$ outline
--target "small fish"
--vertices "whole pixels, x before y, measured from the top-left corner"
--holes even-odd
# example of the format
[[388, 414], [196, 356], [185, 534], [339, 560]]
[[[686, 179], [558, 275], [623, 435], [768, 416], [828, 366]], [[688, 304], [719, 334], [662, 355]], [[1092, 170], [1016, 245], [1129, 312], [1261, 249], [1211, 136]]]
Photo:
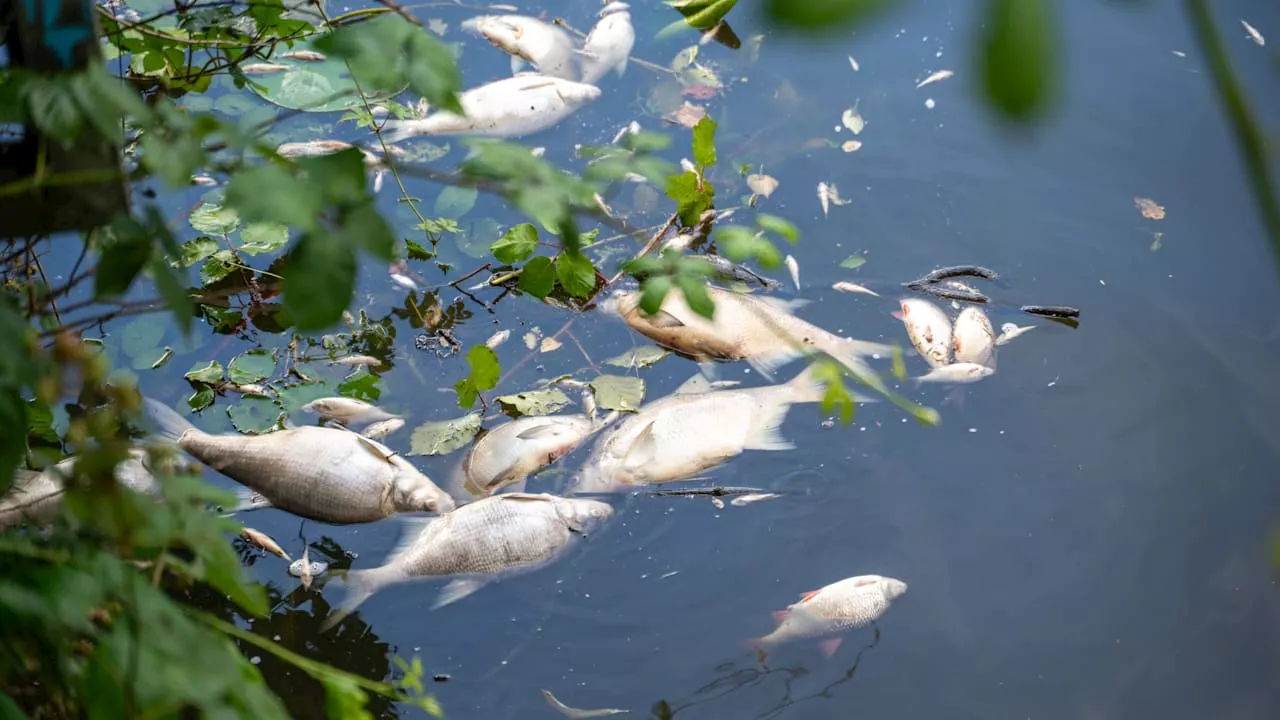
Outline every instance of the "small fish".
[[393, 433], [402, 428], [405, 424], [405, 419], [398, 417], [395, 417], [376, 422], [370, 424], [360, 431], [361, 435], [367, 438], [377, 440]]
[[923, 80], [918, 83], [915, 87], [918, 89], [938, 81], [944, 80], [954, 76], [954, 72], [950, 70], [940, 70], [933, 73]]
[[960, 313], [953, 326], [953, 338], [954, 358], [957, 363], [974, 363], [995, 369], [995, 349], [996, 339], [995, 332], [988, 317], [982, 309], [974, 306], [967, 306]]
[[799, 272], [799, 268], [798, 263], [792, 255], [789, 254], [785, 257], [784, 262], [798, 291], [800, 289]]
[[1247, 32], [1250, 39], [1260, 46], [1265, 46], [1266, 41], [1263, 35], [1258, 30], [1242, 19], [1241, 23]]
[[301, 407], [302, 411], [318, 415], [322, 421], [332, 420], [347, 426], [358, 424], [365, 424], [402, 418], [402, 416], [387, 412], [370, 403], [352, 398], [340, 397], [326, 397], [314, 400]]
[[382, 366], [382, 361], [377, 358], [365, 355], [350, 355], [335, 359], [330, 362], [331, 365], [362, 366], [377, 368]]
[[1001, 327], [1001, 333], [996, 339], [995, 344], [999, 346], [1007, 343], [1019, 336], [1035, 328], [1035, 325], [1023, 326], [1019, 326], [1014, 323], [1004, 323]]
[[817, 194], [824, 213], [824, 217], [828, 215], [830, 205], [834, 204], [838, 206], [847, 204], [851, 201], [840, 198], [836, 185], [823, 182], [817, 184]]
[[240, 71], [247, 75], [252, 75], [271, 74], [290, 71], [292, 68], [288, 65], [273, 63], [250, 63], [252, 64], [240, 65]]
[[304, 588], [309, 589], [313, 578], [321, 576], [327, 571], [329, 567], [328, 563], [321, 561], [310, 561], [308, 557], [309, 550], [304, 550], [304, 554], [303, 558], [292, 562], [288, 569], [290, 576], [301, 578]]
[[271, 537], [264, 533], [255, 529], [246, 527], [241, 531], [241, 537], [250, 543], [285, 560], [292, 561], [292, 559]]
[[505, 487], [517, 484], [576, 448], [599, 427], [584, 415], [552, 415], [519, 418], [503, 424], [486, 433], [477, 440], [456, 468], [448, 486], [454, 498], [460, 501], [486, 497]]
[[267, 387], [260, 384], [238, 384], [229, 382], [221, 386], [224, 389], [245, 395], [269, 396], [270, 392]]
[[314, 426], [291, 428], [262, 435], [213, 434], [200, 431], [170, 407], [151, 399], [144, 399], [144, 408], [160, 432], [197, 460], [258, 493], [274, 507], [305, 518], [335, 524], [374, 522], [400, 512], [448, 512], [454, 508], [454, 501], [417, 468], [385, 446], [348, 430]]
[[474, 88], [457, 95], [466, 116], [440, 110], [421, 119], [387, 121], [381, 132], [386, 143], [396, 143], [418, 136], [443, 135], [471, 135], [514, 138], [542, 131], [552, 127], [571, 115], [579, 108], [600, 97], [600, 89], [592, 85], [533, 74], [521, 74]]
[[280, 57], [297, 60], [303, 62], [322, 62], [327, 60], [327, 56], [319, 52], [311, 50], [297, 50], [288, 52], [282, 54]]
[[711, 502], [716, 509], [724, 509], [725, 505], [723, 500], [720, 497], [714, 496], [711, 497]]
[[486, 15], [472, 18], [463, 22], [462, 27], [483, 37], [496, 47], [513, 56], [512, 62], [513, 72], [518, 70], [523, 61], [533, 65], [542, 75], [570, 80], [576, 80], [573, 41], [565, 31], [556, 26], [531, 17], [519, 15]]
[[783, 497], [783, 495], [776, 493], [752, 493], [736, 497], [729, 503], [734, 506], [745, 506], [756, 503]]
[[544, 689], [540, 692], [551, 706], [571, 720], [586, 720], [590, 718], [600, 717], [630, 712], [630, 710], [609, 708], [588, 710], [569, 707], [554, 696], [549, 690]]
[[897, 314], [905, 325], [909, 338], [913, 345], [931, 367], [937, 368], [945, 366], [950, 362], [952, 347], [952, 324], [946, 313], [934, 303], [921, 299], [905, 298], [900, 300], [901, 312]]
[[832, 288], [838, 291], [848, 293], [858, 293], [867, 294], [878, 297], [879, 294], [861, 285], [845, 281], [841, 281], [833, 284]]
[[825, 657], [832, 657], [841, 643], [841, 633], [864, 627], [879, 619], [889, 608], [892, 602], [907, 591], [907, 584], [898, 579], [876, 575], [865, 575], [847, 578], [801, 595], [801, 600], [774, 614], [779, 626], [767, 636], [747, 641], [748, 646], [765, 649], [789, 642], [807, 639], [821, 639], [820, 644]]
[[192, 184], [198, 186], [214, 186], [218, 185], [218, 181], [215, 179], [207, 175], [192, 175], [191, 180]]
[[860, 66], [856, 59], [851, 56], [848, 56], [848, 60], [850, 65], [852, 69], [856, 72], [860, 70]]
[[453, 576], [433, 606], [433, 610], [463, 599], [494, 580], [541, 569], [566, 554], [574, 540], [614, 514], [611, 505], [597, 500], [566, 498], [545, 494], [507, 493], [482, 499], [437, 518], [408, 520], [409, 530], [384, 565], [373, 569], [349, 571], [345, 578], [350, 592], [338, 611], [323, 622], [322, 631], [333, 626], [376, 592], [388, 586], [418, 578]]
[[620, 76], [625, 72], [629, 55], [634, 46], [635, 34], [629, 11], [629, 4], [622, 2], [611, 2], [600, 12], [601, 18], [589, 33], [580, 52], [582, 69], [581, 82], [591, 84], [596, 82], [612, 69]]
[[994, 370], [987, 366], [974, 363], [954, 363], [933, 369], [925, 375], [915, 378], [917, 383], [932, 382], [958, 384], [973, 383], [994, 374]]
[[509, 338], [511, 333], [510, 330], [501, 330], [503, 331], [496, 332], [485, 341], [485, 345], [490, 349], [494, 349], [506, 342]]

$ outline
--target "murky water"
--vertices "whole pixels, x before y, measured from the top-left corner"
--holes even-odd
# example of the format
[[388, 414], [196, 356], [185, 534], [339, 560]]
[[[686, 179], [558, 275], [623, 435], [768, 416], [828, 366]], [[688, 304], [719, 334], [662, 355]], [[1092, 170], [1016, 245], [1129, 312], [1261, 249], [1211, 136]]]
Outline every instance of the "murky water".
[[[761, 163], [782, 185], [761, 207], [798, 223], [802, 291], [802, 318], [857, 337], [905, 339], [891, 316], [895, 285], [940, 264], [979, 262], [1003, 274], [991, 319], [1040, 326], [1000, 350], [999, 374], [963, 390], [902, 388], [944, 412], [941, 428], [921, 428], [885, 402], [861, 407], [853, 424], [825, 429], [817, 406], [793, 408], [783, 432], [798, 445], [794, 452], [750, 452], [713, 472], [715, 482], [786, 491], [781, 501], [718, 510], [704, 499], [619, 497], [617, 518], [564, 561], [541, 572], [492, 585], [455, 606], [429, 611], [441, 581], [399, 586], [376, 595], [336, 634], [317, 633], [329, 605], [341, 599], [340, 582], [307, 594], [276, 557], [258, 558], [251, 572], [284, 595], [274, 615], [254, 626], [300, 651], [375, 678], [394, 671], [387, 653], [420, 654], [427, 671], [451, 678], [433, 686], [450, 718], [557, 718], [538, 692], [546, 687], [574, 707], [630, 708], [633, 717], [737, 718], [774, 717], [1260, 718], [1280, 716], [1280, 594], [1267, 563], [1267, 532], [1280, 521], [1274, 410], [1279, 400], [1276, 273], [1232, 144], [1177, 3], [1060, 2], [1067, 71], [1053, 117], [1031, 133], [1002, 130], [977, 100], [969, 62], [974, 3], [915, 3], [875, 26], [818, 40], [768, 35], [755, 66], [712, 44], [700, 52], [735, 84], [706, 103], [720, 125], [720, 206], [748, 192], [731, 178], [741, 163]], [[527, 360], [498, 389], [509, 393], [615, 355], [641, 341], [614, 318], [575, 315], [509, 296], [492, 311], [466, 300], [456, 336], [466, 347], [505, 327], [516, 337], [497, 351], [505, 369], [527, 356], [518, 337], [534, 325], [550, 334], [566, 323], [577, 342]], [[911, 589], [873, 629], [853, 633], [829, 660], [811, 643], [780, 648], [763, 667], [741, 641], [771, 630], [770, 612], [831, 581], [868, 572], [902, 577]], [[409, 414], [411, 425], [386, 441], [404, 451], [414, 423], [458, 416], [451, 385], [466, 372], [464, 361], [417, 351], [405, 312], [394, 320], [396, 363], [380, 380], [381, 403]], [[558, 129], [527, 139], [570, 168], [573, 143], [603, 143], [632, 118], [659, 129], [640, 109], [659, 75], [633, 63], [623, 78], [607, 77], [604, 97]], [[377, 565], [398, 539], [400, 523], [330, 528], [269, 509], [244, 518], [299, 555], [304, 538], [355, 568]], [[1264, 119], [1280, 118], [1270, 51], [1246, 40], [1237, 16], [1280, 38], [1280, 11], [1264, 3], [1217, 3], [1232, 53]], [[160, 371], [140, 371], [143, 391], [173, 403], [190, 392], [180, 374], [198, 361], [227, 361], [247, 345], [206, 336]], [[656, 3], [636, 3], [637, 56], [663, 64], [693, 39], [652, 40], [675, 15]], [[313, 682], [264, 658], [262, 667], [299, 717], [319, 716], [324, 698]], [[404, 305], [404, 297], [371, 262], [360, 284], [359, 303], [376, 319]], [[476, 39], [468, 39], [462, 67], [470, 85], [501, 76], [508, 61]], [[691, 362], [671, 357], [642, 372], [651, 398], [666, 394], [696, 370]], [[1072, 304], [1084, 310], [1076, 331], [1017, 313], [1021, 302]], [[852, 139], [839, 120], [855, 103], [867, 123], [857, 153], [806, 141]], [[461, 224], [518, 221], [499, 201], [482, 196]], [[538, 7], [586, 29], [594, 3], [568, 0]], [[814, 191], [818, 181], [834, 182], [850, 203], [823, 216]], [[461, 40], [458, 9], [422, 8], [417, 14], [449, 22], [446, 39]], [[828, 288], [838, 279], [865, 283], [889, 296], [842, 295]], [[1168, 209], [1162, 222], [1140, 217], [1135, 196], [1151, 197]], [[746, 2], [733, 19], [743, 38], [763, 31]], [[482, 262], [445, 245], [440, 258], [464, 273]], [[431, 477], [443, 478], [459, 458], [417, 458]], [[396, 218], [407, 219], [390, 182], [379, 200]], [[334, 117], [291, 120], [288, 140], [299, 135]], [[219, 403], [200, 422], [208, 429], [229, 427]], [[743, 364], [723, 366], [723, 377], [760, 382]], [[917, 90], [914, 83], [945, 67], [957, 76]], [[439, 188], [410, 180], [410, 191], [430, 203]], [[549, 472], [529, 487], [554, 490], [561, 476]], [[174, 213], [199, 199], [194, 191], [172, 198]], [[854, 252], [868, 259], [857, 271], [837, 267]], [[680, 155], [689, 131], [668, 126]], [[261, 344], [278, 347], [282, 336], [262, 333]], [[611, 201], [628, 210], [630, 189]]]

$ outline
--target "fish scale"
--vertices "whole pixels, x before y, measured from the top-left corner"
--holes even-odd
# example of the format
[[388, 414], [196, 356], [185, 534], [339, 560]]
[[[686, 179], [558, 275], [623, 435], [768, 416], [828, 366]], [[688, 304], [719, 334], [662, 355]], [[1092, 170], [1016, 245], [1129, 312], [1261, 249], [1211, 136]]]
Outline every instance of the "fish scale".
[[898, 579], [874, 575], [863, 575], [844, 579], [805, 595], [803, 599], [784, 610], [778, 627], [770, 634], [755, 642], [763, 647], [801, 639], [828, 637], [863, 627], [879, 619], [889, 608], [893, 600], [906, 592], [907, 584]]

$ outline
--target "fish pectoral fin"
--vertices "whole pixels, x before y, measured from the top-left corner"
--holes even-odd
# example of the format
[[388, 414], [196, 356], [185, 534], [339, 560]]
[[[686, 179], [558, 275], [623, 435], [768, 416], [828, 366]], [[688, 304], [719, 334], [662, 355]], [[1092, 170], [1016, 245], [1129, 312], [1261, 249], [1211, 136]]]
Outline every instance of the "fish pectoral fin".
[[391, 459], [395, 457], [397, 453], [383, 445], [363, 436], [353, 432], [353, 436], [357, 439], [360, 445], [377, 457], [390, 463]]
[[654, 435], [654, 425], [656, 421], [650, 421], [638, 435], [624, 457], [624, 465], [629, 468], [643, 467], [653, 462], [657, 456], [656, 439]]
[[843, 638], [836, 636], [838, 637], [827, 638], [820, 641], [819, 644], [821, 651], [826, 658], [832, 657], [838, 649], [842, 642]]
[[528, 475], [521, 470], [519, 460], [496, 474], [484, 487], [486, 491], [491, 492], [523, 479]]
[[481, 589], [487, 582], [486, 580], [471, 578], [463, 578], [451, 581], [443, 588], [432, 608], [434, 610], [459, 601]]
[[664, 310], [659, 309], [658, 312], [651, 315], [646, 315], [645, 318], [649, 323], [659, 328], [672, 328], [683, 327], [686, 325], [681, 320], [672, 314]]
[[701, 371], [693, 375], [679, 386], [673, 393], [675, 395], [688, 395], [708, 393], [712, 390], [710, 381], [706, 375]]
[[513, 76], [519, 74], [523, 69], [526, 63], [524, 59], [516, 55], [512, 55], [510, 65], [511, 71]]
[[555, 423], [551, 422], [531, 427], [523, 431], [516, 436], [517, 438], [527, 440], [553, 436], [558, 432], [559, 428]]
[[627, 65], [628, 57], [623, 57], [622, 59], [615, 67], [616, 74], [621, 77], [624, 73], [626, 69]]

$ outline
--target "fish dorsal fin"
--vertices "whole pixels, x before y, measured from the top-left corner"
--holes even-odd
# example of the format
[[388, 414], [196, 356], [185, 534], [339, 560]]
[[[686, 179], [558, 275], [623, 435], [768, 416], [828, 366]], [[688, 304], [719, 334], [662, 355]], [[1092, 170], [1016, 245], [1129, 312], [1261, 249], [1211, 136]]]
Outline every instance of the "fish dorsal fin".
[[673, 395], [690, 395], [707, 393], [712, 390], [710, 382], [703, 373], [698, 372], [685, 381], [674, 391]]
[[446, 521], [446, 517], [435, 517], [417, 518], [407, 517], [403, 518], [404, 530], [401, 536], [388, 555], [385, 565], [393, 565], [415, 546], [417, 539], [434, 523]]
[[352, 433], [363, 447], [375, 456], [390, 463], [393, 457], [397, 454], [389, 448], [375, 441], [353, 432]]
[[642, 310], [642, 317], [650, 324], [660, 328], [673, 328], [685, 326], [685, 323], [668, 311], [659, 309], [658, 312], [651, 315], [644, 315]]
[[805, 299], [788, 299], [770, 296], [754, 295], [753, 298], [762, 304], [783, 312], [790, 313], [812, 302]]
[[624, 460], [625, 465], [632, 468], [643, 467], [651, 463], [656, 459], [657, 453], [656, 440], [654, 434], [654, 425], [656, 421], [650, 421], [640, 432], [627, 451]]
[[804, 592], [800, 594], [801, 599], [800, 603], [806, 602], [810, 600], [821, 592], [820, 590], [810, 591]]
[[558, 428], [555, 422], [553, 421], [533, 426], [517, 434], [518, 439], [529, 440], [553, 436], [558, 433]]
[[519, 460], [516, 460], [496, 474], [484, 485], [483, 490], [487, 493], [492, 492], [516, 481], [523, 478], [520, 472]]
[[494, 496], [504, 500], [531, 502], [549, 502], [554, 501], [554, 497], [544, 493], [527, 493], [513, 492]]

